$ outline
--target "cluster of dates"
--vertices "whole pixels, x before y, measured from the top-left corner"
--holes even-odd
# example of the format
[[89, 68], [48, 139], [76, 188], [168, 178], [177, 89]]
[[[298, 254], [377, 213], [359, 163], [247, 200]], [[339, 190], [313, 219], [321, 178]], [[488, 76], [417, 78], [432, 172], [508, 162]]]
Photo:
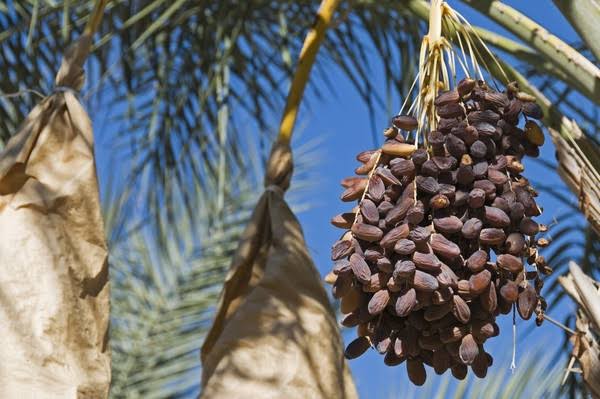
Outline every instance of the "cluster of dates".
[[[500, 333], [495, 320], [499, 314], [509, 314], [515, 307], [522, 319], [529, 319], [535, 312], [537, 325], [541, 324], [546, 304], [540, 293], [543, 283], [540, 275], [552, 272], [537, 249], [548, 245], [548, 240], [535, 236], [547, 228], [533, 220], [542, 213], [534, 198], [537, 194], [522, 173], [524, 169], [521, 160], [524, 155], [537, 156], [545, 138], [539, 126], [534, 120], [542, 117], [541, 110], [532, 97], [519, 91], [515, 84], [509, 84], [504, 92], [493, 91], [484, 82], [465, 79], [453, 90], [441, 93], [435, 101], [438, 117], [437, 129], [427, 133], [427, 150], [406, 142], [402, 133], [417, 129], [417, 122], [412, 116], [396, 116], [384, 134], [388, 138], [381, 149], [362, 152], [356, 158], [362, 163], [355, 171], [357, 175], [343, 180], [342, 201], [359, 203], [352, 211], [338, 215], [331, 220], [334, 226], [348, 230], [333, 246], [333, 296], [341, 299], [342, 325], [357, 328], [357, 337], [345, 350], [346, 358], [356, 358], [372, 346], [384, 356], [384, 362], [392, 367], [406, 361], [409, 378], [418, 386], [426, 381], [425, 363], [440, 375], [449, 369], [456, 378], [464, 379], [469, 365], [477, 377], [484, 378], [493, 359], [483, 348], [484, 341]], [[518, 127], [522, 114], [526, 122], [523, 128]]]

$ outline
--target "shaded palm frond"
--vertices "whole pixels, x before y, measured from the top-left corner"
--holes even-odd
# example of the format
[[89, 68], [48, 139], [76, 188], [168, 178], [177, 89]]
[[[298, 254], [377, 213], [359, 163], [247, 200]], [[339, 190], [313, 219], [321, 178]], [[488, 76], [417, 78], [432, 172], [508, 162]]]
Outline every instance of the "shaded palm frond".
[[[129, 229], [125, 238], [118, 234], [112, 235], [110, 264], [112, 277], [112, 304], [111, 341], [113, 356], [112, 398], [141, 398], [188, 397], [199, 390], [200, 362], [199, 351], [204, 333], [208, 329], [226, 271], [261, 185], [247, 175], [235, 200], [228, 203], [223, 217], [217, 221], [200, 217], [201, 224], [189, 223], [181, 214], [177, 216], [180, 240], [165, 239], [166, 247], [161, 248], [156, 237], [142, 229]], [[124, 231], [110, 224], [111, 220], [119, 225], [120, 217], [109, 217], [115, 213], [107, 210], [109, 231]]]
[[600, 28], [597, 23], [600, 18], [600, 4], [595, 0], [580, 0], [575, 2], [567, 0], [553, 0], [553, 2], [589, 47], [595, 58], [596, 62], [600, 62], [600, 44], [597, 39], [600, 33]]
[[113, 275], [113, 315], [111, 331], [111, 339], [113, 355], [113, 373], [112, 396], [116, 398], [142, 398], [186, 397], [199, 391], [200, 375], [199, 349], [205, 332], [209, 327], [225, 274], [251, 207], [251, 201], [239, 209], [226, 225], [213, 231], [210, 239], [203, 240], [203, 248], [190, 248], [182, 253], [180, 248], [173, 246], [166, 251], [157, 251], [151, 240], [141, 234], [131, 240], [125, 254], [118, 253], [110, 259]]

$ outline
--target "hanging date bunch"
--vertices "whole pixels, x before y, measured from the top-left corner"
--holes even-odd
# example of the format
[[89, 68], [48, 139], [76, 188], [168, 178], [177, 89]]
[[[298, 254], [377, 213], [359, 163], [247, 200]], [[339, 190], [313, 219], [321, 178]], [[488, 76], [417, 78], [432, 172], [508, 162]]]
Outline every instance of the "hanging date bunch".
[[452, 51], [449, 43], [441, 35], [441, 18], [447, 6], [438, 2], [433, 6], [429, 34], [424, 40], [427, 57], [421, 60], [416, 116], [400, 115], [392, 118], [392, 124], [384, 133], [386, 140], [380, 149], [360, 152], [355, 176], [344, 179], [342, 201], [359, 203], [352, 209], [331, 219], [334, 226], [347, 230], [332, 248], [333, 269], [331, 275], [334, 297], [341, 299], [342, 325], [356, 328], [357, 338], [346, 347], [345, 356], [352, 359], [373, 348], [383, 355], [385, 364], [393, 366], [406, 362], [409, 379], [420, 386], [426, 381], [425, 365], [431, 366], [438, 375], [450, 370], [457, 379], [465, 379], [469, 366], [477, 377], [484, 378], [493, 357], [485, 351], [484, 342], [500, 333], [496, 320], [501, 314], [518, 313], [525, 321], [535, 315], [537, 325], [541, 324], [546, 304], [540, 292], [543, 285], [542, 276], [552, 272], [537, 250], [550, 242], [538, 235], [547, 229], [534, 220], [542, 212], [535, 199], [537, 194], [524, 175], [523, 156], [537, 157], [545, 138], [538, 121], [544, 115], [533, 97], [520, 91], [515, 82], [500, 90], [480, 79], [465, 78], [451, 88], [449, 74], [443, 69], [445, 52]]

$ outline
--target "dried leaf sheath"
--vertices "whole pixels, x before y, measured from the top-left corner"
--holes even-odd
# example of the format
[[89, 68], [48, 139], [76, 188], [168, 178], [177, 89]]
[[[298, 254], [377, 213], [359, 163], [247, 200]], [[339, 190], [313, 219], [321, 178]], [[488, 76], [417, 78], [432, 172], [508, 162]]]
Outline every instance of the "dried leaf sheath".
[[600, 397], [600, 345], [597, 340], [600, 333], [600, 283], [594, 281], [583, 273], [580, 267], [572, 261], [569, 265], [570, 273], [566, 276], [559, 277], [559, 282], [580, 308], [577, 315], [576, 334], [570, 338], [573, 345], [572, 360], [569, 367], [565, 372], [563, 384], [567, 377], [574, 359], [577, 359], [581, 368], [584, 382], [594, 397]]
[[[356, 398], [356, 392], [346, 363], [339, 358], [343, 348], [335, 317], [317, 271], [306, 248], [300, 225], [283, 198], [283, 190], [277, 182], [289, 181], [292, 164], [288, 145], [279, 145], [271, 157], [269, 172], [265, 183], [268, 188], [259, 200], [234, 257], [225, 285], [215, 320], [202, 347], [203, 383], [202, 397], [211, 398], [251, 397], [256, 398], [286, 397], [297, 398]], [[315, 364], [319, 364], [319, 372], [315, 372]]]
[[109, 301], [107, 250], [100, 208], [93, 149], [92, 123], [74, 93], [83, 80], [82, 64], [89, 49], [90, 37], [84, 36], [67, 54], [57, 77], [57, 85], [74, 88], [52, 94], [33, 109], [22, 128], [9, 142], [0, 159], [0, 281], [3, 299], [0, 309], [0, 334], [4, 342], [0, 372], [0, 397], [48, 397], [49, 393], [62, 398], [107, 398], [110, 381], [110, 355], [108, 343]]

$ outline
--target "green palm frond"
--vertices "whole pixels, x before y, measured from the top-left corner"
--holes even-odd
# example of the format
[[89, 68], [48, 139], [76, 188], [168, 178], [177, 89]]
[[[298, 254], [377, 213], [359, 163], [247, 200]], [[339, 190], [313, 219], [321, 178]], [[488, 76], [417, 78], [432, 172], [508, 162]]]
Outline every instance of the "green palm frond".
[[200, 372], [199, 350], [205, 332], [210, 324], [213, 310], [219, 294], [221, 285], [246, 217], [244, 209], [239, 209], [237, 215], [224, 230], [214, 232], [210, 239], [204, 241], [204, 248], [197, 250], [190, 249], [182, 253], [180, 248], [173, 247], [166, 251], [156, 251], [144, 236], [135, 237], [126, 255], [113, 257], [111, 263], [113, 274], [113, 320], [111, 330], [111, 338], [113, 354], [113, 371], [112, 398], [149, 398], [182, 397], [198, 391]]
[[580, 0], [576, 1], [564, 0], [553, 0], [553, 2], [576, 30], [580, 36], [590, 48], [595, 57], [597, 62], [600, 62], [600, 42], [597, 41], [600, 34], [600, 26], [596, 23], [600, 18], [600, 3], [596, 0]]
[[[199, 350], [204, 334], [210, 323], [224, 277], [240, 236], [256, 198], [258, 184], [254, 183], [243, 189], [236, 201], [228, 204], [226, 210], [227, 217], [216, 223], [206, 219], [199, 225], [187, 223], [184, 218], [178, 217], [182, 240], [164, 240], [168, 245], [161, 250], [155, 237], [142, 230], [130, 231], [125, 242], [119, 242], [120, 237], [114, 235], [111, 247], [112, 310], [111, 341], [113, 356], [113, 371], [112, 398], [144, 398], [189, 397], [191, 392], [198, 392], [200, 372]], [[196, 235], [200, 235], [202, 239], [195, 239]]]

